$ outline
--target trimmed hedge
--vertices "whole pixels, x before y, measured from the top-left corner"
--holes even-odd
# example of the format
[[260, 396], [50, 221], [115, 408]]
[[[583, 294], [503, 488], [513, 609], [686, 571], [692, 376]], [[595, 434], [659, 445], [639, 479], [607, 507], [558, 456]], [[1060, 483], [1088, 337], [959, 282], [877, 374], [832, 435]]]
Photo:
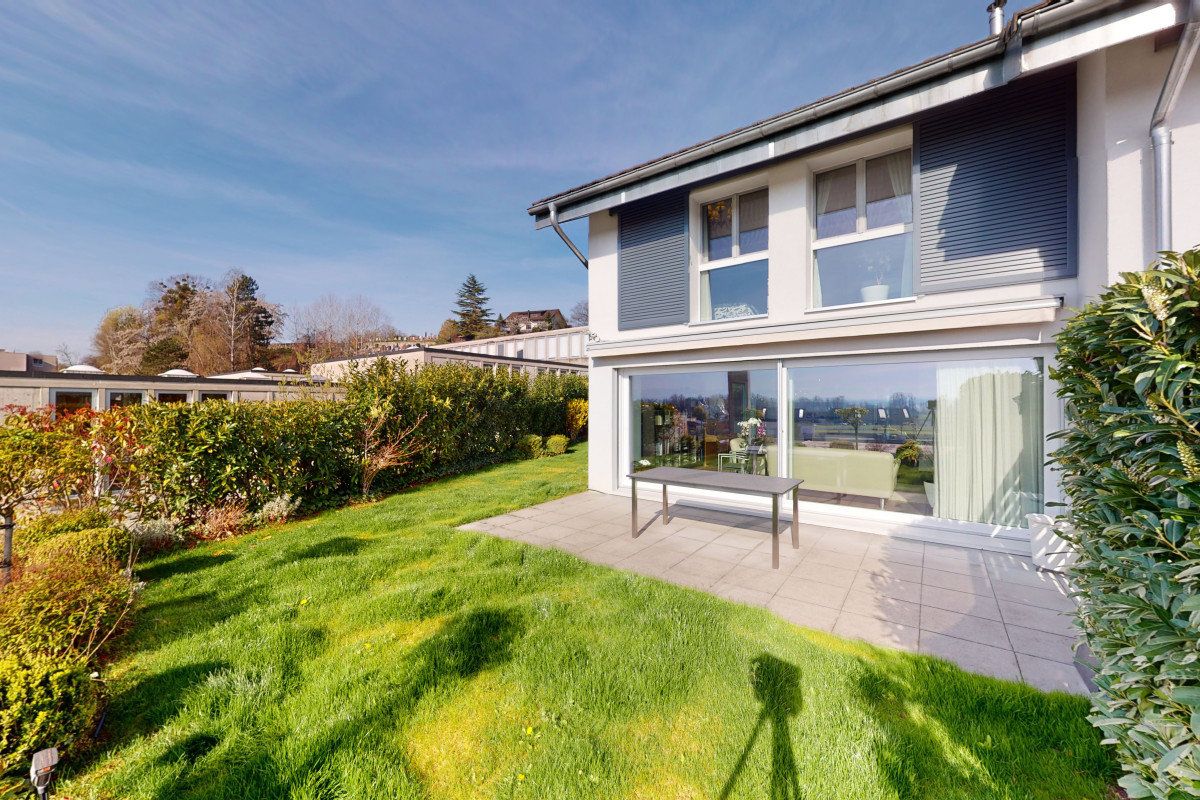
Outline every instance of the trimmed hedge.
[[340, 505], [350, 495], [357, 473], [357, 435], [362, 425], [354, 407], [344, 402], [305, 399], [268, 404], [242, 403], [150, 404], [105, 413], [129, 413], [138, 449], [134, 457], [162, 516], [193, 520], [204, 509], [240, 500], [253, 512], [275, 496], [289, 494], [303, 499], [304, 510], [313, 511]]
[[1051, 372], [1066, 403], [1069, 428], [1055, 436], [1063, 441], [1053, 457], [1062, 470], [1079, 559], [1073, 575], [1079, 589], [1081, 627], [1099, 664], [1093, 721], [1114, 747], [1125, 774], [1118, 781], [1131, 797], [1173, 798], [1200, 795], [1200, 466], [1200, 250], [1167, 254], [1147, 272], [1128, 274], [1070, 321], [1058, 338], [1058, 366]]
[[128, 557], [132, 535], [126, 528], [111, 525], [100, 528], [93, 528], [62, 533], [31, 548], [27, 555], [27, 561], [33, 565], [50, 564], [66, 560], [97, 560], [118, 567], [124, 563]]
[[546, 438], [544, 450], [547, 454], [552, 456], [561, 455], [566, 453], [570, 442], [569, 438], [563, 434], [556, 434]]
[[112, 518], [102, 510], [94, 506], [81, 509], [42, 514], [28, 519], [20, 518], [14, 532], [14, 550], [21, 552], [50, 540], [62, 534], [90, 529], [106, 527], [112, 525]]
[[[566, 374], [562, 375], [545, 374], [538, 376], [529, 383], [527, 417], [527, 431], [545, 436], [569, 433], [572, 427], [570, 404], [574, 401], [582, 400], [586, 403], [588, 395], [588, 382], [586, 376]], [[586, 425], [586, 405], [583, 419]]]
[[73, 744], [83, 736], [97, 716], [99, 705], [97, 684], [90, 679], [87, 665], [64, 663], [48, 659], [21, 660], [10, 656], [0, 656], [0, 774], [28, 767], [28, 761], [34, 752], [52, 746], [58, 747], [61, 753], [70, 751]]

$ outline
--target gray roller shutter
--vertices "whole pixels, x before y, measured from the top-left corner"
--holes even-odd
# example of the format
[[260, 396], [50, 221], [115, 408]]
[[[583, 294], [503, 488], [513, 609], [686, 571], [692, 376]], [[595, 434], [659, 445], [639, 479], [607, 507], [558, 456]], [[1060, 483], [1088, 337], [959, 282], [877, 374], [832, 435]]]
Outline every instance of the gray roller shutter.
[[917, 218], [920, 292], [928, 293], [1039, 281], [1076, 275], [1076, 244], [1075, 77], [1073, 73], [1023, 79], [917, 121], [915, 149], [918, 207]]
[[625, 330], [689, 322], [688, 196], [686, 192], [670, 192], [623, 206], [618, 211], [618, 330]]

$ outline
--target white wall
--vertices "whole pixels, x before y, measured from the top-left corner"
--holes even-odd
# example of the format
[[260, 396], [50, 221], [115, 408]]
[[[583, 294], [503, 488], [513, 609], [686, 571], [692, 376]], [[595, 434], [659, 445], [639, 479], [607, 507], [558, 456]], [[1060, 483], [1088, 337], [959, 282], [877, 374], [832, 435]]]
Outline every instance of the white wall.
[[[1143, 268], [1155, 258], [1155, 237], [1153, 152], [1148, 138], [1151, 116], [1177, 46], [1172, 45], [1156, 52], [1153, 37], [1145, 37], [1091, 54], [1079, 63], [1079, 115], [1078, 128], [1080, 191], [1080, 290], [1089, 299], [1124, 272]], [[1175, 250], [1183, 250], [1200, 244], [1200, 126], [1200, 60], [1194, 64], [1172, 119], [1174, 145], [1172, 195]]]

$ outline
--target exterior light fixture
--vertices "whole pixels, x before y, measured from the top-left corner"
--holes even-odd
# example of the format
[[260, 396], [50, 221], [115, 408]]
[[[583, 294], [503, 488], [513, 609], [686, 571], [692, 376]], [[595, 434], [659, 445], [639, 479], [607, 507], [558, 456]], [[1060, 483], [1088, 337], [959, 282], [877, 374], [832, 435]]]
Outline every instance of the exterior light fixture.
[[30, 781], [39, 798], [47, 798], [50, 784], [53, 778], [53, 772], [59, 761], [59, 755], [57, 749], [52, 747], [38, 752], [33, 755], [30, 773]]

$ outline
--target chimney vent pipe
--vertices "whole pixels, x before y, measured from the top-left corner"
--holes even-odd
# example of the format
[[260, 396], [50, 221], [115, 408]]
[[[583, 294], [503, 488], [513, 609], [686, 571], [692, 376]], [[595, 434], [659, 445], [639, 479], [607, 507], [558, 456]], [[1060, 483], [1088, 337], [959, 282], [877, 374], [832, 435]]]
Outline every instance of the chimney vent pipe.
[[994, 36], [1000, 34], [1003, 30], [1005, 22], [1004, 14], [1004, 10], [1007, 0], [994, 0], [988, 5], [990, 34]]

